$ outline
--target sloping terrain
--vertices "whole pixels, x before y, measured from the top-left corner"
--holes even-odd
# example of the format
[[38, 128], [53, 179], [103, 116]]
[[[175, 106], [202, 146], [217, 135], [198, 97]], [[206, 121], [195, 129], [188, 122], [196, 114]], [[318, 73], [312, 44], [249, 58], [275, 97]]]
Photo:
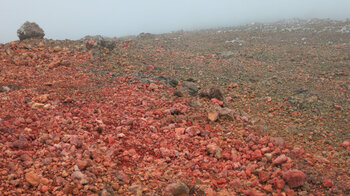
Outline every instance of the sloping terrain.
[[0, 165], [0, 191], [6, 195], [174, 195], [350, 195], [349, 163], [350, 137], [349, 101], [350, 79], [350, 21], [313, 20], [309, 21], [296, 20], [272, 24], [253, 24], [239, 27], [189, 32], [176, 32], [162, 35], [142, 34], [140, 36], [107, 40], [113, 45], [103, 45], [93, 37], [78, 41], [28, 40], [0, 45]]

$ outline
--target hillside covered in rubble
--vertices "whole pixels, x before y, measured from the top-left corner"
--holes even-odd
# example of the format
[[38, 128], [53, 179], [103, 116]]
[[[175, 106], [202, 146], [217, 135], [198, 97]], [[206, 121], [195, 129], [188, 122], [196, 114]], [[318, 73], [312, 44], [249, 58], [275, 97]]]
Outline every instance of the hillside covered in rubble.
[[257, 23], [242, 26], [192, 31], [179, 31], [163, 34], [142, 33], [137, 36], [114, 38], [99, 36], [87, 36], [79, 40], [53, 40], [44, 38], [44, 33], [40, 27], [29, 23], [18, 31], [20, 40], [0, 45], [0, 192], [4, 195], [159, 195], [181, 196], [192, 195], [224, 196], [237, 195], [311, 195], [350, 195], [350, 189], [350, 129], [350, 21], [292, 19], [269, 24]]

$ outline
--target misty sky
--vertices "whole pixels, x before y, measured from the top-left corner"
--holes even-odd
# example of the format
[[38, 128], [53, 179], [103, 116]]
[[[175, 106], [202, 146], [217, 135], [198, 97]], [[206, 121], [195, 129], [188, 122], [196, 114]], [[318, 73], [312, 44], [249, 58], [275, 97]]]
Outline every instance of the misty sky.
[[59, 39], [79, 39], [87, 35], [94, 35], [99, 34], [112, 37], [116, 36], [135, 35], [142, 32], [161, 33], [182, 29], [187, 30], [216, 27], [238, 25], [253, 22], [270, 22], [290, 18], [328, 18], [339, 19], [350, 18], [350, 0], [58, 0], [0, 0], [0, 43], [7, 42], [18, 39], [16, 32], [19, 27], [26, 21], [36, 22], [45, 30], [46, 38]]

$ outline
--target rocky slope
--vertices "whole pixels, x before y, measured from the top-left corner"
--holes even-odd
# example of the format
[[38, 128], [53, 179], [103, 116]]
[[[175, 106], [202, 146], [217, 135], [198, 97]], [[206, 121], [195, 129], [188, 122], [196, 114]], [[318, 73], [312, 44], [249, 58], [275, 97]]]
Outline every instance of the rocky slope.
[[155, 35], [145, 33], [135, 37], [108, 39], [101, 37], [88, 37], [79, 41], [27, 40], [0, 45], [0, 138], [1, 156], [0, 191], [5, 195], [25, 194], [30, 195], [255, 195], [349, 195], [349, 98], [350, 46], [349, 21], [311, 20], [294, 20], [270, 24], [253, 24], [239, 27]]

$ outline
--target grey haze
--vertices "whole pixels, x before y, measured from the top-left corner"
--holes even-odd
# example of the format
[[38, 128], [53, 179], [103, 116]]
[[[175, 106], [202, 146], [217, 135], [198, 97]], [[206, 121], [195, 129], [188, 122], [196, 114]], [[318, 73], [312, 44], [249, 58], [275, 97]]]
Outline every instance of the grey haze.
[[18, 39], [16, 33], [17, 29], [26, 21], [36, 22], [43, 28], [46, 34], [45, 38], [58, 39], [79, 39], [86, 35], [94, 35], [99, 34], [112, 37], [116, 36], [135, 35], [141, 32], [162, 33], [183, 29], [188, 30], [217, 27], [239, 25], [252, 22], [271, 22], [291, 18], [301, 18], [305, 19], [316, 18], [322, 18], [341, 19], [350, 18], [350, 0], [215, 0], [123, 0], [62, 0], [58, 1], [50, 0], [0, 0], [0, 42], [3, 43]]

